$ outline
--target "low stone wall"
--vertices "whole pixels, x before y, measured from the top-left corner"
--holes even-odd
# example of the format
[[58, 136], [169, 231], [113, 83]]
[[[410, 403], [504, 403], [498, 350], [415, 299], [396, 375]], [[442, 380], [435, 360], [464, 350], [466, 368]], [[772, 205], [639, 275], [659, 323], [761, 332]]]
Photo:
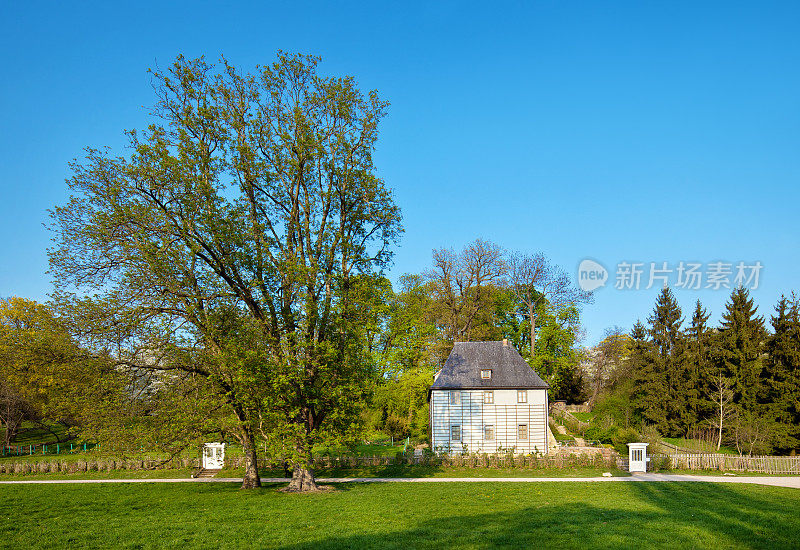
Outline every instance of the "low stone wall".
[[585, 413], [591, 412], [591, 409], [588, 403], [578, 404], [572, 404], [568, 405], [563, 401], [555, 401], [550, 404], [551, 411], [555, 409], [564, 411], [572, 413], [576, 412]]
[[607, 460], [615, 460], [620, 455], [614, 448], [600, 447], [578, 446], [569, 446], [567, 447], [561, 447], [556, 454], [567, 456], [571, 455], [584, 456], [601, 456]]

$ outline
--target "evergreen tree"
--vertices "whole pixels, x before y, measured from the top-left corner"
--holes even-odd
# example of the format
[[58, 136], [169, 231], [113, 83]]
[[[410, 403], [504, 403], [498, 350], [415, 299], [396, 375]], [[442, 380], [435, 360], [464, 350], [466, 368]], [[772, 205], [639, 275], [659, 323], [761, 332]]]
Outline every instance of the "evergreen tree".
[[687, 349], [687, 377], [685, 394], [687, 399], [687, 422], [690, 426], [696, 426], [700, 420], [711, 414], [713, 410], [709, 392], [713, 381], [713, 369], [710, 359], [710, 345], [709, 341], [711, 333], [708, 326], [710, 314], [702, 305], [698, 299], [691, 320], [691, 324], [687, 329], [685, 334]]
[[770, 318], [774, 333], [767, 338], [766, 346], [767, 356], [764, 367], [764, 377], [766, 381], [765, 403], [779, 424], [779, 428], [775, 443], [782, 450], [797, 448], [800, 441], [800, 320], [797, 297], [793, 296], [790, 300], [782, 296], [775, 308], [776, 314]]
[[766, 385], [763, 378], [764, 374], [762, 354], [765, 337], [764, 318], [757, 315], [757, 308], [747, 289], [740, 287], [734, 289], [729, 300], [726, 304], [726, 310], [722, 318], [722, 324], [717, 338], [716, 353], [716, 360], [724, 375], [733, 380], [734, 402], [743, 410], [756, 413], [761, 412], [760, 401], [765, 397]]
[[666, 391], [665, 378], [660, 367], [660, 356], [655, 346], [649, 338], [647, 328], [638, 320], [631, 332], [632, 342], [630, 360], [631, 373], [634, 383], [632, 398], [635, 413], [646, 423], [655, 426], [662, 434], [666, 429], [666, 402], [664, 398]]
[[658, 382], [651, 387], [662, 391], [652, 396], [653, 400], [662, 400], [661, 407], [665, 416], [658, 424], [661, 434], [673, 436], [683, 435], [687, 428], [687, 398], [686, 394], [687, 370], [686, 347], [681, 333], [682, 313], [670, 289], [666, 287], [659, 293], [653, 313], [648, 319], [650, 336], [656, 352], [651, 374]]

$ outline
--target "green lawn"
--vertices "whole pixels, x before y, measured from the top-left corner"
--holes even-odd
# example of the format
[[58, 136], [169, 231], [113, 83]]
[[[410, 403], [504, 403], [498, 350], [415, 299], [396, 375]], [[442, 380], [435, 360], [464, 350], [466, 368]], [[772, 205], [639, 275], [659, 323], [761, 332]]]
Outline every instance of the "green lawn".
[[[54, 442], [58, 439], [64, 440], [68, 436], [66, 427], [60, 424], [56, 424], [50, 425], [48, 429], [27, 421], [22, 423], [22, 427], [16, 438], [10, 445], [37, 445], [43, 443], [47, 443]], [[4, 441], [5, 433], [5, 428], [0, 428], [0, 444]]]
[[594, 413], [588, 412], [573, 412], [575, 413], [571, 413], [574, 417], [581, 421], [586, 422], [590, 422], [594, 417]]
[[650, 547], [671, 548], [795, 548], [800, 537], [800, 491], [782, 488], [688, 483], [618, 483], [598, 484], [564, 483], [520, 484], [403, 484], [345, 484], [335, 492], [300, 495], [282, 494], [273, 487], [244, 492], [229, 484], [9, 486], [0, 487], [0, 539], [5, 547], [250, 548], [516, 548], [547, 547], [588, 548]]

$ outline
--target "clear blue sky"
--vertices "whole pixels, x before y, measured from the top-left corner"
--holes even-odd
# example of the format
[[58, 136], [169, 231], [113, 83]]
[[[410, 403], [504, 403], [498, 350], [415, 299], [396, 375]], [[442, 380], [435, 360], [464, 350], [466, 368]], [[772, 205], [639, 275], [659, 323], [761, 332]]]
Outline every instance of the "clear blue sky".
[[[4, 62], [0, 90], [3, 109], [0, 119], [0, 294], [45, 299], [50, 289], [45, 250], [48, 240], [45, 209], [66, 199], [67, 164], [86, 145], [122, 148], [122, 129], [144, 127], [153, 97], [146, 68], [169, 63], [178, 53], [215, 59], [222, 53], [242, 69], [273, 60], [277, 49], [320, 54], [326, 74], [354, 74], [364, 89], [376, 89], [393, 104], [382, 128], [376, 164], [403, 209], [406, 230], [390, 276], [426, 269], [433, 247], [462, 245], [481, 236], [514, 250], [543, 251], [573, 274], [582, 258], [592, 257], [613, 271], [618, 261], [762, 261], [761, 287], [754, 293], [762, 314], [769, 314], [779, 294], [800, 288], [798, 202], [800, 191], [800, 5], [796, 2], [480, 2], [394, 2], [392, 7], [339, 2], [223, 3], [132, 2], [6, 3], [0, 9], [0, 48]], [[628, 326], [651, 311], [656, 290], [623, 291], [604, 287], [583, 314], [589, 345], [610, 325]], [[678, 290], [676, 295], [686, 311], [699, 296], [718, 318], [728, 292]]]

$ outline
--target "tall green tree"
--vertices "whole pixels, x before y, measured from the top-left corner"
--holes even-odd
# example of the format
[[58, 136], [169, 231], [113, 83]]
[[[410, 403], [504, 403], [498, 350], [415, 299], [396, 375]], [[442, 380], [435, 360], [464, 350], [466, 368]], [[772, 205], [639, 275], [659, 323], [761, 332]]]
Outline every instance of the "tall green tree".
[[255, 438], [258, 433], [285, 444], [294, 474], [289, 490], [310, 490], [316, 487], [310, 464], [313, 446], [322, 436], [347, 433], [358, 414], [371, 373], [361, 311], [363, 296], [354, 279], [378, 271], [390, 261], [391, 247], [400, 233], [400, 213], [384, 183], [375, 174], [372, 154], [387, 105], [375, 92], [361, 93], [352, 77], [330, 78], [317, 73], [318, 57], [279, 53], [277, 62], [244, 75], [224, 59], [220, 66], [180, 57], [168, 69], [152, 71], [157, 99], [153, 123], [143, 132], [128, 132], [130, 155], [113, 157], [107, 150], [88, 149], [85, 160], [73, 164], [70, 201], [52, 212], [56, 243], [50, 257], [57, 284], [66, 300], [70, 289], [95, 296], [88, 307], [73, 309], [91, 331], [86, 340], [110, 350], [120, 365], [140, 370], [181, 372], [206, 379], [213, 389], [212, 399], [224, 405], [236, 421], [232, 432], [243, 445], [246, 459], [243, 488], [259, 487]]
[[767, 356], [765, 361], [764, 376], [767, 386], [764, 401], [781, 427], [775, 445], [782, 450], [796, 449], [800, 443], [800, 306], [795, 295], [788, 298], [782, 295], [775, 309], [775, 314], [771, 318], [773, 333], [768, 336], [766, 343]]
[[715, 352], [717, 362], [724, 375], [733, 380], [734, 402], [745, 411], [756, 412], [760, 409], [759, 404], [765, 393], [763, 353], [766, 334], [763, 317], [757, 315], [757, 308], [747, 289], [742, 286], [733, 290], [722, 316], [722, 323], [716, 339]]
[[540, 316], [540, 326], [533, 356], [529, 361], [532, 367], [551, 384], [550, 395], [552, 399], [566, 400], [572, 403], [582, 402], [586, 396], [586, 384], [579, 366], [584, 357], [584, 350], [577, 348], [578, 333], [580, 326], [580, 319], [577, 307], [571, 306], [563, 309], [555, 315], [547, 314]]
[[648, 424], [653, 425], [663, 434], [666, 428], [666, 402], [664, 397], [667, 393], [666, 381], [661, 364], [658, 350], [650, 338], [648, 329], [641, 321], [637, 321], [634, 325], [630, 334], [632, 339], [630, 361], [630, 368], [631, 376], [634, 381], [634, 388], [631, 395], [631, 399], [634, 405], [634, 414]]
[[651, 363], [645, 371], [649, 379], [641, 392], [653, 391], [651, 395], [647, 396], [647, 401], [660, 401], [658, 408], [663, 416], [647, 419], [655, 423], [662, 434], [671, 436], [682, 435], [686, 429], [686, 408], [687, 398], [685, 394], [687, 378], [686, 373], [686, 351], [681, 330], [683, 320], [681, 310], [670, 289], [665, 286], [658, 295], [653, 313], [648, 319], [650, 340], [656, 353], [651, 356]]
[[691, 317], [690, 326], [685, 330], [687, 359], [686, 387], [687, 425], [696, 427], [702, 419], [712, 414], [714, 408], [710, 393], [710, 389], [714, 380], [713, 366], [711, 360], [710, 339], [712, 334], [708, 324], [710, 314], [702, 305], [698, 299]]

